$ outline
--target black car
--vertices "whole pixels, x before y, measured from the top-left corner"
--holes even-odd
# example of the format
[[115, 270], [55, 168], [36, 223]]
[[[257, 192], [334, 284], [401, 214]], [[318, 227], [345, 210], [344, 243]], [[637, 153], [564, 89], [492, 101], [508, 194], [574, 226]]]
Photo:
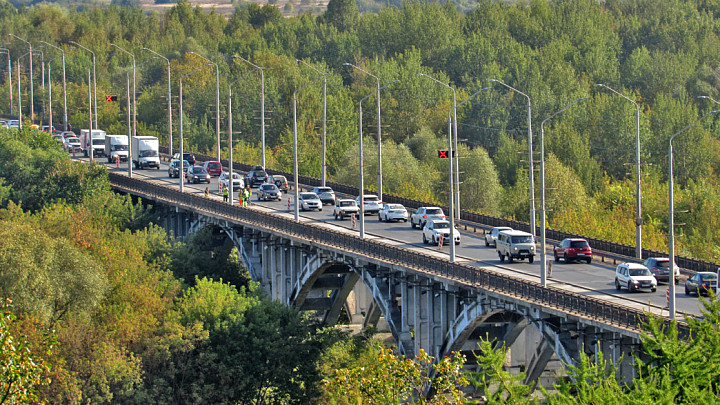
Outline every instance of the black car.
[[211, 177], [205, 169], [201, 166], [191, 166], [186, 173], [186, 178], [187, 182], [194, 183], [198, 183], [203, 182], [210, 183]]
[[255, 185], [264, 184], [268, 178], [267, 173], [263, 170], [251, 170], [245, 177], [245, 182], [246, 186], [254, 187]]
[[710, 272], [698, 272], [689, 278], [685, 283], [685, 294], [688, 295], [695, 292], [698, 296], [703, 295], [710, 295], [711, 290], [714, 293], [717, 287], [718, 278], [716, 273]]
[[[175, 177], [179, 178], [180, 165], [180, 161], [176, 159], [170, 163], [170, 164], [168, 168], [168, 175], [170, 178]], [[183, 173], [187, 173], [188, 169], [190, 166], [189, 162], [185, 161], [183, 163]]]
[[258, 189], [257, 193], [258, 201], [263, 200], [267, 201], [268, 200], [281, 200], [282, 196], [282, 193], [275, 184], [267, 183], [261, 185]]
[[[183, 159], [188, 162], [191, 166], [196, 164], [196, 160], [193, 154], [188, 152], [184, 152], [183, 155]], [[176, 152], [173, 156], [173, 160], [179, 160], [180, 154]]]

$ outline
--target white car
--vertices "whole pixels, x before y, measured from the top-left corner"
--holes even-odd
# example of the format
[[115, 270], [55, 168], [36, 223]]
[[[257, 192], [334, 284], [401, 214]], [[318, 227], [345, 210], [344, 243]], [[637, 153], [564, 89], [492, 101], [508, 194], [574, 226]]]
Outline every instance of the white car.
[[[244, 182], [242, 176], [235, 172], [233, 172], [232, 181], [233, 191], [238, 191], [241, 189], [245, 188]], [[228, 172], [223, 172], [219, 177], [219, 181], [221, 185], [229, 188], [229, 182], [230, 176]]]
[[[450, 233], [450, 223], [446, 220], [441, 220], [431, 220], [427, 222], [423, 229], [423, 243], [430, 243], [437, 245], [441, 237], [443, 238], [443, 244], [449, 243]], [[460, 234], [456, 227], [454, 233], [455, 245], [460, 245]]]
[[299, 193], [299, 200], [300, 206], [299, 206], [302, 211], [311, 210], [315, 210], [322, 211], [322, 203], [319, 197], [315, 193], [307, 192]]
[[75, 137], [69, 137], [64, 139], [64, 149], [68, 151], [69, 152], [80, 152], [81, 150], [81, 144], [79, 138]]
[[623, 263], [616, 266], [615, 279], [615, 286], [616, 290], [620, 290], [622, 287], [626, 287], [630, 293], [642, 289], [650, 289], [651, 292], [655, 292], [657, 287], [657, 281], [648, 268], [641, 264], [637, 263]]
[[499, 232], [507, 230], [512, 230], [512, 228], [508, 227], [504, 227], [500, 226], [502, 227], [493, 227], [490, 233], [485, 234], [485, 246], [491, 246], [496, 247], [496, 243], [498, 235]]
[[418, 227], [423, 228], [428, 221], [436, 219], [439, 220], [445, 220], [446, 218], [442, 209], [438, 207], [420, 207], [411, 215], [410, 219], [411, 227], [413, 228]]
[[333, 214], [336, 220], [341, 220], [348, 216], [358, 216], [359, 208], [354, 200], [350, 199], [337, 199], [335, 203]]
[[400, 221], [407, 222], [408, 218], [408, 213], [404, 206], [400, 204], [384, 204], [382, 209], [378, 212], [378, 220], [387, 222], [394, 221]]
[[[376, 195], [369, 194], [365, 194], [363, 197], [363, 211], [365, 215], [372, 214], [377, 214], [382, 208], [383, 204]], [[360, 205], [360, 196], [358, 196], [355, 201], [358, 206]]]

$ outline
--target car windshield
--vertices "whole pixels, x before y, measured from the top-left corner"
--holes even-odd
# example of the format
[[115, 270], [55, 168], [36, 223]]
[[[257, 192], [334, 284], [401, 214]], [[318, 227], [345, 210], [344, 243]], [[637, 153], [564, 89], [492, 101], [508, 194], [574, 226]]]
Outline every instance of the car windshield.
[[274, 190], [276, 189], [275, 185], [271, 184], [265, 184], [261, 186], [263, 190], [269, 191]]
[[589, 245], [587, 241], [571, 241], [570, 246], [572, 248], [584, 248], [589, 247]]
[[104, 145], [105, 143], [104, 139], [93, 139], [92, 143], [94, 144], [92, 145]]
[[436, 223], [433, 225], [434, 229], [445, 229], [449, 228], [449, 224], [444, 222], [440, 223]]
[[339, 205], [342, 207], [346, 207], [355, 206], [354, 201], [341, 201]]
[[196, 167], [198, 166], [194, 167], [193, 166], [192, 172], [195, 174], [201, 174], [206, 173], [205, 169], [201, 167]]
[[701, 277], [702, 280], [705, 281], [717, 280], [717, 275], [715, 274], [702, 274]]
[[386, 208], [391, 209], [403, 209], [404, 207], [402, 205], [398, 204], [390, 204], [386, 206], [388, 207]]
[[532, 236], [528, 236], [513, 236], [512, 239], [512, 243], [532, 243], [533, 241]]
[[233, 173], [233, 179], [238, 179], [238, 180], [242, 177], [237, 173]]
[[651, 274], [648, 269], [642, 268], [640, 269], [631, 269], [630, 271], [630, 275], [633, 276], [650, 276]]
[[78, 138], [68, 138], [67, 141], [69, 143], [80, 143], [80, 142]]
[[301, 196], [301, 199], [306, 200], [318, 199], [318, 197], [316, 194], [312, 193], [303, 193], [299, 196]]
[[124, 151], [128, 150], [128, 146], [126, 145], [114, 145], [112, 149], [116, 151]]
[[442, 215], [442, 210], [438, 208], [434, 209], [428, 209], [426, 210], [426, 214], [431, 215]]
[[158, 152], [154, 150], [143, 150], [145, 151], [141, 151], [139, 155], [141, 157], [154, 157], [158, 156]]

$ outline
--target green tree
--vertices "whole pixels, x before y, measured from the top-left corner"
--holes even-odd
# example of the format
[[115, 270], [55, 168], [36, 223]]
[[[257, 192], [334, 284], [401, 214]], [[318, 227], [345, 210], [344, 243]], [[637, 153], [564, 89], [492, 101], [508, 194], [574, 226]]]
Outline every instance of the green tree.
[[359, 11], [355, 0], [329, 0], [326, 11], [322, 18], [322, 21], [335, 27], [341, 32], [355, 29], [359, 20]]

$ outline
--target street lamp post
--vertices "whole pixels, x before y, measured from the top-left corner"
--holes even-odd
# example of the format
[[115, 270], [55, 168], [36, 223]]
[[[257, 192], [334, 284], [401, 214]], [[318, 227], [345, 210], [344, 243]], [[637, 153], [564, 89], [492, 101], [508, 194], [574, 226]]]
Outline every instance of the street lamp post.
[[534, 174], [532, 128], [532, 119], [531, 100], [528, 95], [501, 81], [496, 79], [490, 79], [490, 81], [498, 83], [527, 98], [527, 112], [528, 134], [529, 176], [530, 202], [530, 226], [532, 235], [535, 236], [537, 231], [536, 226], [535, 204], [534, 183]]
[[48, 66], [48, 92], [49, 114], [49, 124], [50, 132], [52, 135], [53, 127], [53, 122], [52, 99], [52, 85], [51, 68], [51, 64], [57, 57], [56, 57], [47, 62]]
[[257, 65], [242, 57], [238, 55], [233, 55], [233, 58], [237, 58], [249, 64], [254, 67], [254, 70], [260, 70], [261, 86], [261, 100], [260, 111], [261, 115], [260, 120], [261, 132], [261, 164], [265, 169], [266, 163], [266, 153], [265, 130], [265, 89], [264, 68]]
[[[426, 77], [452, 90], [453, 94], [453, 106], [452, 110], [453, 114], [453, 127], [454, 137], [452, 133], [450, 138], [454, 138], [453, 142], [454, 146], [450, 149], [455, 150], [455, 154], [458, 154], [458, 144], [457, 137], [458, 139], [457, 126], [457, 111], [456, 92], [454, 88], [449, 85], [442, 82], [433, 77], [426, 74], [420, 73], [419, 76]], [[455, 207], [455, 215], [456, 219], [460, 220], [460, 193], [459, 170], [459, 162], [458, 164], [459, 155], [454, 157], [455, 162], [454, 167], [454, 177], [456, 185], [454, 186], [455, 199], [454, 203]]]
[[[326, 158], [326, 137], [327, 105], [327, 77], [323, 77], [323, 107], [322, 140], [322, 153], [321, 176], [321, 184], [323, 187], [326, 186], [326, 173], [327, 169]], [[310, 64], [300, 59], [296, 59], [296, 61], [301, 62], [315, 71], [319, 74], [323, 74], [325, 72], [322, 72]]]
[[130, 91], [130, 81], [129, 74], [127, 71], [126, 74], [126, 118], [128, 138], [128, 175], [131, 179], [133, 175], [132, 166], [132, 140], [130, 135], [131, 133], [131, 106], [130, 102], [131, 98]]
[[208, 62], [209, 65], [214, 65], [216, 70], [216, 130], [217, 140], [216, 145], [217, 149], [216, 156], [216, 160], [220, 162], [220, 112], [219, 89], [219, 68], [218, 64], [194, 52], [187, 52], [199, 57], [204, 60]]
[[255, 70], [260, 69], [258, 66], [251, 71], [239, 78], [228, 84], [228, 125], [229, 159], [229, 194], [230, 198], [229, 199], [230, 205], [233, 205], [234, 192], [233, 179], [233, 130], [232, 123], [233, 125], [232, 106], [232, 86], [238, 81], [244, 78]]
[[132, 57], [133, 66], [132, 64], [133, 70], [132, 99], [133, 106], [132, 107], [133, 113], [132, 126], [133, 126], [132, 131], [132, 136], [137, 136], [137, 126], [136, 93], [136, 66], [134, 54], [124, 49], [113, 43], [110, 43], [110, 45], [127, 54]]
[[18, 58], [16, 65], [17, 71], [17, 91], [18, 97], [17, 95], [18, 103], [18, 126], [21, 130], [22, 126], [22, 107], [21, 84], [20, 60], [24, 56], [29, 54], [29, 52]]
[[63, 104], [64, 110], [63, 108], [64, 114], [63, 119], [64, 127], [64, 131], [68, 131], [67, 99], [66, 80], [65, 55], [64, 50], [56, 46], [45, 41], [40, 41], [40, 42], [49, 46], [56, 49], [61, 52], [62, 59], [63, 75]]
[[642, 259], [642, 227], [643, 221], [641, 203], [642, 205], [641, 192], [641, 174], [640, 151], [640, 111], [638, 103], [623, 94], [604, 84], [596, 84], [593, 86], [602, 87], [625, 99], [633, 104], [636, 109], [636, 217], [635, 221], [636, 229], [636, 259]]
[[179, 172], [179, 191], [184, 193], [184, 175], [185, 177], [184, 168], [184, 149], [183, 126], [183, 87], [182, 83], [184, 78], [203, 69], [206, 66], [211, 65], [211, 63], [208, 63], [182, 76], [179, 80], [179, 127], [180, 137], [179, 146], [180, 150], [179, 155], [179, 161], [180, 165]]
[[[98, 129], [97, 112], [97, 102], [96, 79], [96, 60], [95, 53], [86, 47], [74, 41], [69, 41], [69, 43], [73, 44], [80, 48], [85, 50], [90, 53], [91, 53], [92, 57], [93, 71], [93, 93], [94, 115], [95, 115], [94, 120], [95, 128]], [[92, 134], [92, 126], [91, 124], [90, 129], [90, 134]]]
[[587, 97], [583, 97], [576, 100], [557, 111], [541, 122], [540, 143], [540, 158], [541, 204], [540, 210], [541, 232], [541, 248], [540, 246], [541, 255], [540, 272], [541, 284], [544, 288], [547, 286], [546, 241], [546, 224], [545, 189], [545, 160], [544, 137], [544, 124], [554, 117], [568, 109], [568, 108], [581, 101], [587, 99]]
[[169, 152], [170, 156], [174, 155], [173, 154], [173, 144], [172, 121], [172, 115], [171, 92], [171, 67], [169, 59], [153, 50], [145, 47], [141, 48], [142, 49], [152, 53], [157, 56], [165, 60], [167, 64], [167, 71], [168, 87], [167, 94], [168, 116], [168, 120]]
[[[367, 71], [357, 66], [350, 63], [343, 63], [343, 65], [352, 67], [376, 79], [376, 90], [378, 94], [377, 101], [377, 137], [378, 159], [378, 196], [381, 202], [383, 199], [383, 185], [382, 180], [383, 176], [382, 171], [382, 151], [381, 122], [380, 91], [381, 89], [379, 77], [370, 73]], [[361, 189], [361, 196], [363, 192]]]
[[669, 217], [668, 221], [669, 225], [669, 254], [671, 274], [669, 278], [669, 317], [675, 320], [676, 312], [676, 299], [675, 272], [674, 268], [675, 264], [674, 239], [674, 196], [673, 163], [673, 147], [672, 142], [675, 137], [693, 126], [705, 118], [709, 116], [720, 112], [720, 110], [715, 110], [701, 117], [674, 134], [670, 137], [669, 144]]
[[8, 71], [8, 82], [9, 102], [9, 114], [12, 114], [13, 106], [12, 80], [12, 72], [11, 57], [10, 50], [6, 48], [0, 48], [0, 52], [7, 53], [8, 57], [8, 61], [7, 65]]
[[91, 163], [94, 162], [94, 152], [92, 130], [92, 105], [93, 107], [92, 98], [93, 98], [91, 84], [92, 84], [91, 77], [91, 73], [92, 72], [88, 71], [88, 82], [89, 116], [89, 130], [86, 142], [86, 148], [90, 150], [88, 154]]
[[326, 73], [313, 79], [309, 82], [294, 91], [293, 96], [293, 148], [294, 170], [294, 194], [295, 199], [294, 216], [295, 221], [299, 223], [299, 189], [298, 185], [299, 181], [298, 168], [298, 146], [297, 123], [297, 93], [317, 80], [330, 74]]
[[[32, 123], [34, 116], [34, 99], [33, 80], [33, 76], [32, 71], [33, 73], [32, 52], [32, 46], [30, 42], [12, 33], [7, 34], [11, 36], [28, 44], [30, 57], [29, 65], [30, 93], [30, 119]], [[18, 84], [20, 81], [20, 77], [18, 72]]]

